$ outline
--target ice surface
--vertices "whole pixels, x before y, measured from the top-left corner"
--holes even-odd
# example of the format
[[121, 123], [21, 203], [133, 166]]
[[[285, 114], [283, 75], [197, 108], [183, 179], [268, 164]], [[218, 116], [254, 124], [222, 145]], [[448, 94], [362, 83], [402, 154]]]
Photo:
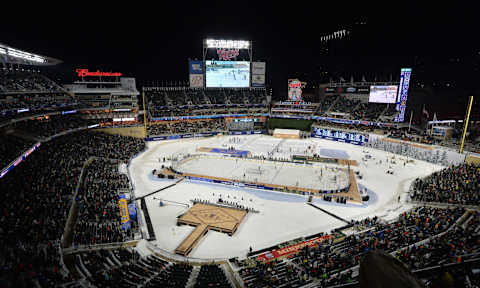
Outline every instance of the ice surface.
[[[255, 155], [272, 155], [276, 157], [289, 158], [291, 154], [299, 154], [308, 155], [319, 154], [323, 148], [338, 151], [350, 159], [358, 161], [359, 167], [350, 167], [361, 174], [363, 179], [357, 179], [360, 189], [366, 188], [371, 200], [364, 205], [342, 204], [315, 199], [314, 203], [326, 210], [348, 220], [358, 220], [376, 215], [388, 220], [411, 208], [411, 204], [405, 202], [408, 189], [413, 180], [444, 168], [441, 166], [415, 160], [404, 165], [404, 157], [369, 148], [321, 139], [280, 139], [262, 135], [250, 135], [248, 136], [226, 136], [207, 138], [153, 142], [147, 144], [148, 149], [133, 160], [129, 166], [129, 171], [134, 183], [136, 198], [147, 194], [173, 183], [173, 180], [158, 179], [151, 175], [153, 169], [160, 169], [162, 165], [170, 165], [169, 161], [162, 162], [164, 157], [181, 154], [195, 154], [199, 147], [233, 148], [241, 150], [249, 150]], [[168, 202], [163, 207], [159, 207], [159, 199], [191, 204], [189, 201], [196, 198], [216, 202], [221, 195], [222, 199], [236, 202], [260, 211], [260, 213], [249, 213], [233, 237], [210, 230], [189, 256], [204, 258], [227, 258], [245, 255], [250, 246], [255, 250], [272, 246], [284, 241], [321, 232], [329, 232], [333, 229], [344, 225], [345, 223], [305, 204], [306, 200], [305, 196], [192, 181], [184, 181], [173, 187], [147, 197], [146, 202], [157, 239], [155, 244], [160, 248], [172, 252], [194, 228], [187, 226], [176, 226], [177, 217], [186, 211], [186, 207]], [[235, 165], [229, 166], [218, 161], [203, 166], [204, 172], [214, 168], [219, 173], [225, 173], [225, 179], [232, 175]], [[275, 176], [274, 181], [302, 181], [301, 175], [295, 174], [291, 172]], [[271, 165], [261, 165], [263, 172], [271, 178], [277, 171]], [[366, 153], [372, 158], [364, 161]], [[393, 175], [386, 173], [387, 169], [393, 171]], [[209, 154], [218, 158], [220, 154]], [[238, 166], [236, 170], [243, 171]], [[391, 162], [393, 156], [395, 164]], [[196, 169], [202, 167], [197, 164]]]

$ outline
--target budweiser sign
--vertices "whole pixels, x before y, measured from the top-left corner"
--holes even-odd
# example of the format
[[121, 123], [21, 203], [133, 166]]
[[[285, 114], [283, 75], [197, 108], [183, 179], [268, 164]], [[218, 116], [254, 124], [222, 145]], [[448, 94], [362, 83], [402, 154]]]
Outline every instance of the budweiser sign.
[[77, 74], [78, 72], [78, 77], [95, 76], [105, 76], [109, 77], [116, 76], [122, 76], [122, 73], [118, 72], [101, 72], [98, 70], [94, 72], [87, 71], [89, 70], [87, 69], [76, 69]]
[[238, 56], [239, 56], [239, 49], [217, 49], [217, 53], [219, 57], [219, 60], [229, 60]]

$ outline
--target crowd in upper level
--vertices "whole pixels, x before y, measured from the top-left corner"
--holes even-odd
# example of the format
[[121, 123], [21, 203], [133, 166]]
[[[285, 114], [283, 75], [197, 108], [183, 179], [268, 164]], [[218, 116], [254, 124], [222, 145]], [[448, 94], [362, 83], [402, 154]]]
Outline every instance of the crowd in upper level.
[[39, 73], [35, 72], [26, 71], [23, 69], [7, 69], [5, 68], [0, 70], [0, 92], [26, 91], [30, 91], [55, 92], [62, 91], [61, 87], [53, 81]]
[[[189, 115], [206, 115], [236, 113], [255, 113], [259, 109], [251, 110], [255, 107], [263, 108], [263, 113], [267, 113], [266, 100], [266, 94], [265, 89], [206, 89], [184, 88], [176, 88], [168, 89], [164, 88], [160, 90], [149, 90], [144, 93], [147, 101], [150, 113], [152, 117], [163, 117]], [[190, 106], [186, 108], [180, 108], [177, 106]]]

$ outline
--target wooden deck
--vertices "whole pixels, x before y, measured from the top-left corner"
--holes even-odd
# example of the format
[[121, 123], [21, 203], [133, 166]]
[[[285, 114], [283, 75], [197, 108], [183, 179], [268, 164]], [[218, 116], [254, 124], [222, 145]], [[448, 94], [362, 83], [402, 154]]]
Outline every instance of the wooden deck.
[[226, 233], [231, 236], [234, 234], [245, 217], [247, 213], [245, 210], [242, 210], [205, 204], [197, 203], [177, 220], [177, 225], [186, 225], [195, 226], [196, 228], [193, 232], [189, 234], [175, 250], [175, 253], [185, 256], [187, 256], [209, 230], [214, 230], [222, 233]]
[[350, 170], [350, 176], [349, 174], [350, 182], [350, 186], [348, 192], [344, 193], [340, 193], [328, 194], [332, 196], [345, 197], [350, 201], [358, 203], [362, 203], [362, 199], [358, 188], [358, 184], [357, 184], [355, 175], [353, 170]]

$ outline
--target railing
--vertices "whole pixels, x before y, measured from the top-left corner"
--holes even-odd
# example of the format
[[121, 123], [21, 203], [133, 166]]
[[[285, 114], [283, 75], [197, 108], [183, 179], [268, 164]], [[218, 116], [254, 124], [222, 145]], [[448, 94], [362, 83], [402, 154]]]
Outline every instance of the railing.
[[222, 264], [228, 261], [226, 258], [199, 258], [177, 255], [179, 254], [174, 254], [158, 247], [149, 242], [146, 243], [146, 248], [148, 249], [153, 253], [159, 255], [165, 259], [166, 259], [173, 262], [184, 262], [192, 264]]
[[138, 241], [139, 240], [131, 240], [129, 241], [123, 242], [107, 243], [92, 245], [81, 245], [73, 247], [65, 248], [64, 247], [62, 251], [64, 255], [68, 255], [70, 254], [86, 252], [100, 250], [109, 249], [109, 250], [126, 247], [133, 246], [135, 246]]

